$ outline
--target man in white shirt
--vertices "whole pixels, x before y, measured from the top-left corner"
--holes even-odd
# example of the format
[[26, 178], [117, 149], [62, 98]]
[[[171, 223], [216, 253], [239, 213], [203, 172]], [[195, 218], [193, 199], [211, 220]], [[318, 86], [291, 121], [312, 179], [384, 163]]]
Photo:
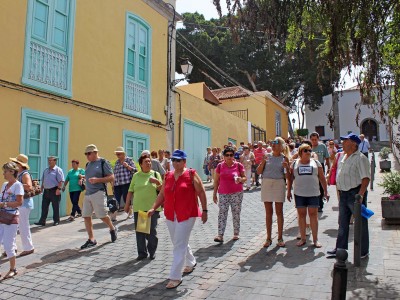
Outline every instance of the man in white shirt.
[[361, 142], [358, 147], [359, 151], [365, 155], [368, 159], [369, 148], [370, 150], [370, 144], [368, 140], [368, 139], [365, 138], [364, 134], [361, 134], [359, 137], [361, 141]]
[[[366, 206], [367, 206], [367, 188], [369, 184], [371, 175], [370, 170], [370, 165], [368, 159], [360, 152], [358, 147], [361, 141], [357, 135], [351, 133], [349, 135], [341, 137], [343, 141], [343, 150], [346, 153], [338, 165], [337, 183], [336, 184], [340, 195], [339, 206], [339, 227], [335, 249], [327, 252], [330, 255], [335, 256], [338, 248], [347, 250], [348, 248], [349, 227], [350, 219], [354, 211], [354, 202], [357, 195], [361, 197], [360, 202]], [[366, 218], [362, 218], [361, 258], [367, 257], [369, 254], [369, 241], [368, 222]]]

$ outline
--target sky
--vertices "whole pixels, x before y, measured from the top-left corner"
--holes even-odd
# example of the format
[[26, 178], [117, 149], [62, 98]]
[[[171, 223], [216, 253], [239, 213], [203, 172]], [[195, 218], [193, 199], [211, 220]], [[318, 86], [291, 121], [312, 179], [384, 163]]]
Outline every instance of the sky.
[[[192, 12], [193, 13], [197, 11], [199, 13], [203, 14], [206, 20], [207, 19], [208, 20], [212, 18], [217, 18], [219, 17], [216, 9], [214, 5], [212, 0], [177, 0], [176, 5], [176, 9], [178, 13]], [[225, 0], [221, 0], [221, 4], [222, 8], [226, 7], [223, 5]]]

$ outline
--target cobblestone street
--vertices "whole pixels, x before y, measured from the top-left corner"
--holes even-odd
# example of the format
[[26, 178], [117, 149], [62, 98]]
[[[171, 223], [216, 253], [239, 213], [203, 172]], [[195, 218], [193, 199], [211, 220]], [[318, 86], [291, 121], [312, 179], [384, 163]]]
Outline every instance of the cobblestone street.
[[[310, 238], [304, 247], [296, 247], [297, 224], [296, 213], [293, 203], [286, 202], [284, 206], [285, 215], [284, 236], [286, 248], [276, 247], [276, 222], [273, 228], [273, 243], [269, 249], [262, 248], [265, 238], [265, 215], [259, 188], [245, 193], [243, 203], [240, 240], [233, 242], [232, 222], [229, 216], [224, 245], [218, 245], [212, 241], [217, 232], [217, 205], [211, 204], [212, 190], [207, 190], [209, 220], [205, 225], [198, 220], [192, 232], [190, 243], [198, 263], [194, 272], [184, 277], [183, 283], [175, 290], [165, 290], [172, 258], [171, 244], [163, 216], [158, 223], [159, 245], [155, 260], [136, 261], [136, 243], [133, 228], [133, 220], [125, 220], [125, 213], [120, 215], [118, 240], [114, 243], [109, 242], [110, 238], [106, 227], [95, 219], [94, 225], [98, 246], [85, 251], [78, 250], [87, 237], [82, 218], [68, 224], [65, 220], [58, 227], [32, 228], [36, 252], [28, 257], [17, 258], [18, 277], [0, 283], [0, 299], [177, 299], [330, 299], [332, 281], [331, 274], [335, 260], [326, 258], [325, 252], [334, 247], [337, 230], [338, 207], [334, 187], [330, 187], [331, 200], [320, 216], [319, 240], [323, 246], [320, 250], [313, 247]], [[376, 213], [370, 220], [370, 258], [362, 261], [361, 268], [353, 268], [353, 243], [350, 237], [349, 253], [348, 299], [395, 299], [400, 297], [399, 276], [400, 259], [397, 252], [400, 245], [398, 238], [399, 226], [381, 225], [380, 200], [382, 191], [375, 182], [375, 190], [369, 193], [369, 207]], [[8, 262], [4, 257], [1, 261], [1, 273], [8, 269]], [[377, 174], [378, 182], [382, 175]]]

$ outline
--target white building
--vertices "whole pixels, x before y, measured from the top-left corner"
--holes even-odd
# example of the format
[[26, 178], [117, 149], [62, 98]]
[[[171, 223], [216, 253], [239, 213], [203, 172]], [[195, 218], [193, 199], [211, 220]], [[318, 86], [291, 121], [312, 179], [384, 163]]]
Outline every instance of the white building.
[[[332, 94], [323, 97], [323, 103], [319, 109], [315, 111], [310, 111], [307, 106], [305, 110], [306, 118], [306, 128], [311, 132], [315, 131], [319, 133], [322, 140], [333, 139], [337, 139], [341, 136], [352, 132], [358, 135], [362, 133], [366, 136], [369, 141], [389, 141], [389, 135], [386, 124], [383, 124], [378, 114], [377, 104], [374, 104], [374, 99], [361, 103], [361, 98], [358, 86], [337, 92], [338, 101], [336, 106], [333, 100]], [[329, 121], [329, 116], [335, 119], [335, 125], [331, 129]], [[386, 108], [389, 101], [389, 97], [386, 96], [384, 100]], [[359, 107], [360, 111], [358, 117], [358, 127], [356, 119]], [[390, 95], [389, 91], [386, 91], [384, 95]]]

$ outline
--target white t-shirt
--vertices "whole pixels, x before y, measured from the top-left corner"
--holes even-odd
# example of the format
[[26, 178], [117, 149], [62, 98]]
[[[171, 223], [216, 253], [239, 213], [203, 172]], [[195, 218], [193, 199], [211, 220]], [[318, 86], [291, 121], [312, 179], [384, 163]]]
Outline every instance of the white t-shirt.
[[[6, 186], [7, 186], [8, 182], [3, 183], [1, 190], [1, 193], [0, 202], [15, 202], [16, 200], [16, 196], [19, 195], [24, 195], [24, 191], [22, 183], [18, 181], [17, 181], [7, 190], [5, 190]], [[18, 210], [15, 208], [4, 208], [9, 212], [14, 212]]]
[[314, 197], [320, 195], [319, 185], [318, 168], [322, 167], [321, 163], [317, 160], [311, 159], [308, 164], [302, 164], [298, 159], [293, 164], [293, 171], [294, 179], [293, 186], [294, 194], [299, 196], [308, 197]]

